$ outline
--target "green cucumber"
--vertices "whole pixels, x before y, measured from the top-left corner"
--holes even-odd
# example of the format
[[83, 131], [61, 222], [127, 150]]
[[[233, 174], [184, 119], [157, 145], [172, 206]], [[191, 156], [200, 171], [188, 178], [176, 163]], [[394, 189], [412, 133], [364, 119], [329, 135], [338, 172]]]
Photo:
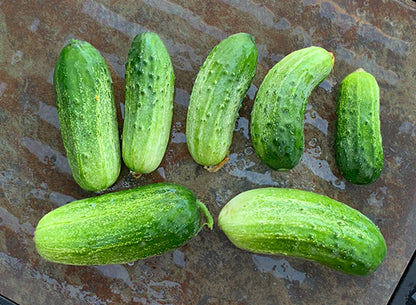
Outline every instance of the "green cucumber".
[[118, 124], [111, 77], [108, 67], [103, 57], [92, 45], [87, 42], [72, 39], [62, 50], [57, 60], [54, 72], [53, 82], [55, 93], [55, 97], [62, 137], [69, 165], [75, 181], [84, 189], [90, 191], [99, 191], [107, 188], [115, 182], [120, 172], [121, 163]]
[[196, 162], [205, 166], [213, 166], [218, 164], [226, 158], [231, 144], [235, 124], [242, 101], [249, 87], [256, 72], [257, 60], [257, 49], [253, 37], [245, 33], [239, 33], [230, 36], [219, 43], [210, 53], [201, 68], [196, 78], [190, 98], [186, 124], [186, 132], [187, 144], [191, 155]]
[[273, 188], [259, 188], [240, 193], [225, 205], [220, 212], [218, 220], [219, 225], [231, 242], [239, 248], [257, 253], [289, 255], [317, 262], [347, 274], [358, 275], [367, 275], [375, 271], [383, 261], [386, 253], [386, 245], [384, 239], [377, 226], [369, 219], [358, 211], [342, 203], [325, 196], [311, 192], [293, 189]]
[[125, 84], [125, 106], [122, 139], [122, 157], [126, 166], [136, 173], [149, 173], [155, 170], [160, 164], [164, 156], [169, 139], [173, 112], [174, 77], [173, 68], [169, 54], [164, 44], [157, 34], [150, 32], [146, 32], [137, 35], [132, 42], [126, 63]]
[[379, 87], [376, 80], [370, 73], [366, 72], [362, 69], [358, 70], [348, 75], [341, 83], [338, 90], [337, 101], [337, 111], [335, 146], [335, 156], [337, 165], [343, 177], [348, 181], [355, 184], [368, 184], [377, 180], [381, 173], [384, 164], [383, 157], [382, 138], [380, 128], [379, 107], [380, 109], [379, 94]]
[[102, 195], [95, 197], [74, 201], [49, 212], [39, 222], [36, 229], [34, 239], [37, 251], [45, 259], [53, 262], [74, 265], [94, 265], [127, 263], [146, 257], [158, 255], [169, 251], [182, 245], [198, 233], [204, 224], [201, 223], [201, 211], [205, 216], [208, 226], [212, 229], [212, 218], [206, 207], [198, 200], [190, 190], [177, 184], [159, 183]]
[[331, 53], [320, 47], [307, 47], [293, 52], [285, 57], [268, 72], [258, 90], [251, 115], [250, 131], [254, 149], [261, 160], [272, 169], [282, 171], [291, 169], [299, 163], [304, 150], [304, 117], [306, 104], [311, 93], [330, 73], [334, 62], [334, 57]]

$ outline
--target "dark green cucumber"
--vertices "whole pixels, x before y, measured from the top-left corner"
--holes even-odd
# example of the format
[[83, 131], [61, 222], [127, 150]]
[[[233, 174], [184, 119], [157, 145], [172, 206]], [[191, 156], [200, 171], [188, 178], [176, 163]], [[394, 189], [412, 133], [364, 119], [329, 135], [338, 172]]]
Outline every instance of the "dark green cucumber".
[[367, 275], [375, 271], [383, 261], [386, 253], [386, 245], [384, 239], [377, 226], [369, 219], [358, 211], [342, 203], [325, 196], [310, 192], [292, 189], [272, 188], [261, 188], [247, 191], [238, 195], [225, 205], [219, 215], [218, 224], [233, 244], [242, 249], [258, 253], [287, 255], [302, 258], [320, 263], [344, 273], [355, 275]]
[[160, 164], [164, 156], [169, 139], [173, 112], [174, 74], [170, 56], [164, 44], [157, 34], [150, 32], [146, 32], [137, 35], [132, 42], [126, 63], [125, 86], [125, 113], [122, 138], [122, 155], [124, 163], [133, 171], [137, 173], [148, 173], [154, 171]]
[[257, 60], [257, 49], [253, 37], [245, 33], [239, 33], [230, 36], [219, 43], [210, 53], [198, 73], [190, 98], [190, 102], [187, 116], [186, 129], [187, 144], [191, 155], [196, 162], [202, 165], [209, 166], [217, 165], [226, 157], [231, 144], [235, 124], [242, 101], [249, 87], [256, 72]]
[[212, 229], [212, 218], [207, 209], [194, 195], [191, 191], [184, 187], [176, 184], [161, 183], [144, 186], [71, 202], [48, 213], [40, 220], [37, 226], [34, 239], [38, 253], [47, 260], [54, 262], [73, 265], [93, 265], [126, 263], [150, 256], [158, 255], [171, 250], [180, 246], [197, 234], [204, 224], [201, 223], [201, 211], [205, 216], [208, 226]]
[[271, 168], [280, 171], [289, 170], [298, 164], [304, 150], [304, 120], [305, 108], [309, 97], [314, 88], [320, 84], [328, 75], [331, 71], [334, 59], [331, 53], [320, 47], [308, 47], [291, 53], [278, 62], [267, 74], [258, 90], [252, 111], [250, 131], [254, 149], [261, 160]]
[[107, 64], [99, 52], [87, 42], [72, 39], [62, 50], [55, 66], [53, 82], [55, 93], [55, 97], [62, 137], [69, 165], [75, 181], [84, 189], [90, 191], [97, 191], [105, 189], [115, 182], [120, 172], [121, 160], [117, 117], [111, 77]]
[[346, 180], [355, 184], [368, 184], [374, 182], [380, 175], [384, 164], [383, 157], [382, 138], [380, 128], [379, 107], [380, 109], [379, 94], [379, 87], [375, 78], [361, 68], [346, 77], [341, 83], [338, 90], [337, 101], [337, 113], [335, 147], [335, 156], [337, 165], [341, 173]]

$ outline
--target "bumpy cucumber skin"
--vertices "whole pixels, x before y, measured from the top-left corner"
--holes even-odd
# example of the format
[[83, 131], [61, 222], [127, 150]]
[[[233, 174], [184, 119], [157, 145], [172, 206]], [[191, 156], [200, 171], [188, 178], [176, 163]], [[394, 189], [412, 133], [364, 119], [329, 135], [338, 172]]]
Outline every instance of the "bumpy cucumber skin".
[[384, 163], [383, 156], [382, 139], [380, 127], [379, 109], [380, 105], [379, 96], [379, 87], [375, 78], [369, 73], [359, 69], [346, 77], [341, 83], [338, 90], [337, 101], [337, 114], [335, 144], [335, 156], [337, 165], [343, 177], [349, 182], [362, 185], [371, 183], [377, 180], [381, 173]]
[[290, 170], [299, 163], [304, 150], [304, 115], [307, 102], [312, 90], [322, 82], [329, 74], [333, 66], [333, 55], [322, 48], [313, 46], [295, 51], [285, 57], [268, 72], [258, 90], [251, 115], [250, 131], [254, 149], [261, 160], [272, 169], [281, 171]]
[[191, 94], [186, 123], [186, 134], [188, 147], [191, 155], [196, 162], [205, 166], [218, 165], [226, 156], [231, 144], [235, 124], [242, 101], [249, 87], [256, 72], [257, 62], [257, 48], [251, 35], [244, 33], [239, 33], [230, 36], [219, 43], [210, 53], [199, 71]]
[[102, 195], [96, 197], [79, 200], [60, 207], [46, 214], [39, 222], [36, 229], [34, 240], [38, 253], [46, 259], [53, 262], [74, 265], [93, 265], [126, 263], [150, 256], [158, 255], [178, 247], [197, 234], [204, 224], [199, 223], [201, 211], [207, 220], [207, 225], [212, 229], [212, 218], [205, 206], [195, 198], [194, 194], [186, 188], [177, 184], [159, 183]]
[[170, 134], [173, 111], [174, 77], [174, 71], [168, 51], [162, 41], [156, 33], [146, 32], [137, 35], [132, 42], [126, 64], [125, 85], [125, 114], [122, 137], [122, 155], [124, 163], [133, 171], [137, 173], [149, 173], [155, 170], [160, 164], [165, 154]]
[[87, 42], [72, 39], [62, 50], [55, 66], [53, 82], [55, 93], [55, 97], [62, 137], [69, 165], [75, 181], [84, 189], [90, 191], [100, 191], [112, 185], [116, 180], [120, 172], [121, 162], [120, 147], [117, 118], [111, 76], [105, 60], [97, 50]]
[[242, 249], [257, 253], [270, 254], [280, 254], [298, 257], [317, 262], [344, 273], [354, 275], [367, 275], [375, 271], [384, 259], [386, 252], [386, 245], [384, 239], [379, 230], [369, 219], [358, 211], [344, 204], [325, 196], [311, 192], [293, 189], [271, 188], [261, 188], [247, 191], [238, 195], [225, 205], [219, 215], [218, 224], [233, 244]]

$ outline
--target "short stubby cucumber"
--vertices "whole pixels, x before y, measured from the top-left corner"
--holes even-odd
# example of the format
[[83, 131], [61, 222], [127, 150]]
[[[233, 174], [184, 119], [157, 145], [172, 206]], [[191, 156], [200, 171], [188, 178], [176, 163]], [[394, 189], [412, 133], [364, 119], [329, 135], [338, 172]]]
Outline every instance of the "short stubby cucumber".
[[54, 72], [53, 82], [55, 93], [55, 97], [62, 137], [69, 165], [75, 181], [84, 189], [90, 191], [99, 191], [107, 188], [115, 182], [120, 172], [121, 163], [120, 146], [117, 117], [111, 77], [107, 64], [99, 52], [88, 42], [72, 39], [62, 50], [57, 60]]
[[39, 222], [36, 229], [34, 239], [37, 251], [45, 259], [53, 262], [74, 265], [95, 265], [128, 263], [139, 259], [164, 253], [181, 246], [198, 233], [205, 223], [201, 219], [201, 213], [205, 216], [208, 226], [212, 229], [212, 218], [207, 208], [194, 195], [189, 189], [177, 184], [159, 183], [102, 195], [95, 197], [74, 201], [49, 212]]
[[383, 261], [386, 253], [386, 246], [385, 241], [377, 226], [368, 218], [358, 211], [342, 203], [328, 197], [316, 193], [294, 189], [274, 188], [270, 187], [249, 190], [239, 194], [228, 202], [222, 209], [219, 215], [218, 224], [233, 244], [239, 248], [257, 253], [268, 254], [279, 254], [302, 258], [320, 263], [341, 272], [353, 275], [367, 275], [375, 271]]
[[337, 97], [335, 149], [335, 157], [337, 165], [343, 177], [348, 181], [355, 184], [368, 184], [377, 180], [381, 173], [384, 164], [383, 157], [382, 139], [380, 127], [379, 108], [380, 108], [379, 93], [379, 87], [375, 78], [369, 73], [359, 68], [358, 70], [348, 75], [340, 84]]
[[191, 155], [196, 162], [205, 166], [214, 166], [222, 162], [229, 152], [236, 120], [244, 98], [256, 72], [257, 62], [257, 48], [251, 35], [244, 33], [238, 33], [228, 37], [213, 48], [201, 68], [196, 78], [190, 98], [186, 124], [186, 135], [188, 147]]
[[304, 150], [304, 117], [306, 104], [311, 93], [330, 73], [334, 63], [334, 57], [331, 53], [320, 47], [313, 46], [295, 51], [285, 57], [268, 72], [258, 90], [251, 115], [250, 131], [254, 149], [261, 160], [272, 169], [282, 171], [291, 169], [299, 163]]
[[160, 164], [164, 156], [169, 140], [173, 110], [174, 80], [174, 72], [169, 53], [157, 33], [145, 32], [136, 36], [132, 42], [126, 63], [125, 84], [125, 106], [122, 139], [122, 157], [126, 166], [136, 173], [149, 173], [155, 170]]

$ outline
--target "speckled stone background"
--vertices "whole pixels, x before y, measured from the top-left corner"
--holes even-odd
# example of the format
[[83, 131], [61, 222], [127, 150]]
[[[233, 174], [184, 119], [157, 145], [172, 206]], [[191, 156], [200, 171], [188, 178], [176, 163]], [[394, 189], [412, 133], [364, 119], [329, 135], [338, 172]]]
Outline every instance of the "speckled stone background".
[[[0, 293], [22, 304], [224, 304], [229, 305], [258, 304], [386, 304], [415, 248], [416, 232], [416, 153], [416, 6], [414, 1], [372, 0], [292, 0], [288, 1], [256, 0], [136, 0], [54, 0], [2, 0], [0, 7]], [[38, 221], [47, 212], [73, 200], [97, 195], [81, 190], [72, 179], [61, 139], [52, 86], [53, 69], [60, 50], [70, 38], [87, 40], [103, 54], [111, 68], [121, 129], [124, 97], [124, 64], [133, 36], [147, 29], [158, 33], [166, 44], [175, 68], [175, 101], [171, 137], [165, 158], [158, 170], [135, 180], [124, 166], [116, 184], [108, 192], [160, 181], [176, 182], [189, 187], [208, 207], [216, 220], [221, 207], [239, 192], [261, 186], [291, 187], [318, 192], [339, 200], [361, 211], [379, 226], [386, 240], [388, 249], [385, 261], [375, 273], [366, 277], [347, 276], [314, 263], [282, 256], [259, 255], [236, 249], [216, 226], [212, 232], [205, 228], [185, 246], [166, 254], [124, 265], [76, 267], [49, 263], [37, 254], [32, 239]], [[230, 152], [230, 161], [218, 173], [208, 173], [193, 161], [187, 150], [185, 134], [185, 118], [194, 79], [207, 54], [219, 41], [236, 32], [247, 32], [254, 35], [259, 51], [257, 74], [240, 111]], [[275, 172], [264, 166], [253, 151], [248, 128], [251, 110], [257, 89], [268, 70], [285, 55], [294, 50], [311, 45], [321, 46], [333, 52], [336, 58], [333, 73], [311, 94], [305, 117], [305, 152], [299, 165], [289, 172]], [[334, 163], [335, 99], [338, 85], [346, 75], [361, 66], [375, 76], [381, 88], [381, 123], [385, 164], [381, 177], [373, 185], [354, 186], [342, 178]]]

